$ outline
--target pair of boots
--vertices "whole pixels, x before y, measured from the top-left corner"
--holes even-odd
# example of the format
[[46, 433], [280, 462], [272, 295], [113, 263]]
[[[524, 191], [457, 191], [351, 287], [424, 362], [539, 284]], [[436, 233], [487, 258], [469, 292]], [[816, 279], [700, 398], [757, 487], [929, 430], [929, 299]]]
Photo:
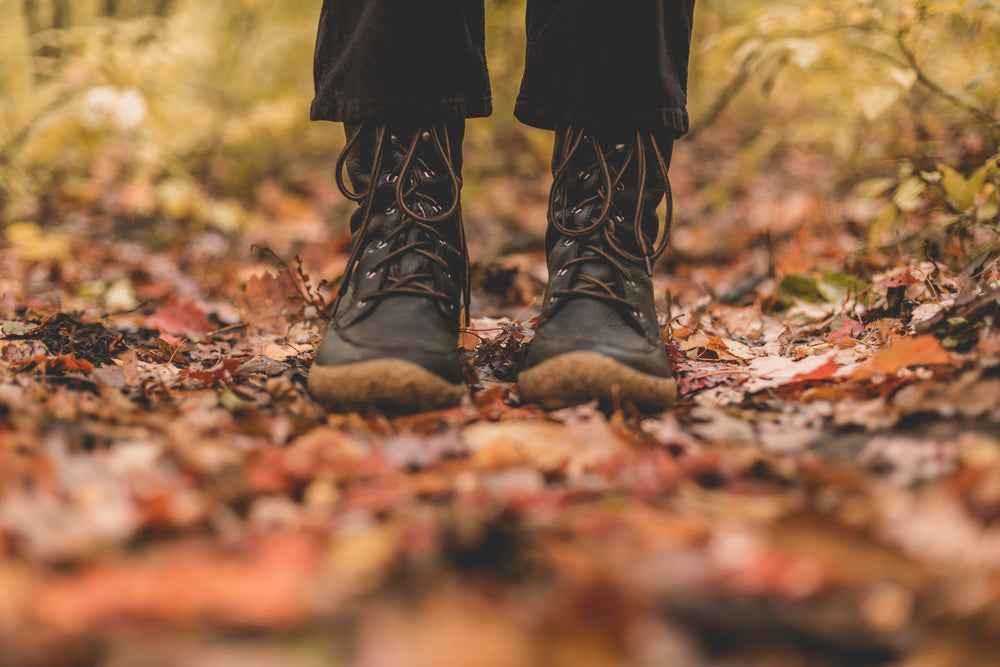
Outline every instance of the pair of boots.
[[[464, 120], [411, 125], [381, 124], [347, 126], [348, 142], [337, 163], [338, 188], [359, 206], [351, 217], [352, 247], [330, 322], [309, 373], [308, 386], [316, 398], [342, 410], [372, 404], [390, 408], [425, 409], [454, 405], [467, 391], [456, 350], [462, 305], [468, 320], [470, 267], [461, 219], [460, 198]], [[652, 264], [665, 247], [668, 228], [661, 225], [655, 210], [665, 195], [670, 206], [668, 167], [673, 140], [651, 131], [597, 131], [557, 127], [546, 240], [549, 280], [537, 326], [517, 382], [522, 400], [552, 408], [598, 399], [633, 403], [657, 410], [668, 406], [677, 394], [653, 304]], [[342, 178], [346, 169], [351, 187]]]

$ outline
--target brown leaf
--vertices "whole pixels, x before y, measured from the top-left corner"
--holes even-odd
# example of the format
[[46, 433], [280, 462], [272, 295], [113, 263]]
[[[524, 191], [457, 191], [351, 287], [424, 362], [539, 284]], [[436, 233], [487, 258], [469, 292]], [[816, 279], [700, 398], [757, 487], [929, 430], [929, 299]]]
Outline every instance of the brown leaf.
[[245, 320], [255, 326], [266, 328], [281, 322], [287, 312], [301, 307], [301, 297], [288, 271], [284, 270], [275, 275], [269, 272], [253, 275], [250, 279], [239, 298], [239, 306]]

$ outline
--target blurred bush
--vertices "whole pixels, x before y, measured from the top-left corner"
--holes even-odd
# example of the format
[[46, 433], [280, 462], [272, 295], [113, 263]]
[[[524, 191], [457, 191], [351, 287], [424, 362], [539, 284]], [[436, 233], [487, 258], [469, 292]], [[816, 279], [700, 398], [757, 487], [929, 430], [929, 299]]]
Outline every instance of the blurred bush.
[[[122, 190], [135, 211], [152, 215], [207, 217], [220, 226], [239, 225], [241, 209], [252, 205], [256, 183], [268, 178], [307, 191], [317, 164], [329, 164], [342, 142], [339, 129], [307, 121], [312, 92], [311, 59], [319, 3], [314, 0], [233, 0], [221, 4], [184, 0], [0, 0], [0, 195], [5, 219], [44, 219], [54, 197], [87, 205]], [[874, 220], [871, 241], [881, 243], [913, 215], [931, 216], [942, 229], [996, 226], [998, 115], [1000, 99], [1000, 1], [848, 0], [831, 4], [797, 0], [698, 0], [691, 78], [692, 137], [699, 145], [728, 152], [738, 165], [704, 184], [702, 195], [709, 206], [725, 206], [733, 191], [752, 182], [762, 161], [792, 145], [827, 155], [839, 188], [867, 179], [865, 193], [885, 202]], [[510, 117], [523, 59], [523, 0], [488, 0], [489, 52], [497, 112], [491, 120], [470, 123], [468, 148], [482, 159], [470, 160], [472, 185], [486, 171], [537, 174], [546, 168], [549, 137], [520, 126]]]
[[0, 0], [5, 21], [0, 26], [0, 84], [5, 92], [0, 110], [0, 171], [7, 215], [37, 215], [40, 197], [51, 195], [54, 188], [81, 199], [93, 199], [123, 182], [152, 187], [145, 204], [177, 215], [199, 198], [180, 196], [195, 191], [248, 198], [256, 182], [269, 175], [296, 180], [311, 159], [328, 157], [336, 148], [336, 134], [307, 122], [311, 83], [311, 60], [318, 3], [304, 0], [237, 0], [220, 4], [185, 0]]
[[702, 187], [702, 195], [710, 205], [725, 206], [735, 189], [753, 182], [760, 163], [791, 146], [825, 155], [834, 176], [829, 195], [856, 186], [855, 196], [880, 202], [866, 221], [872, 246], [924, 253], [932, 260], [947, 245], [968, 265], [995, 260], [998, 253], [998, 143], [1000, 139], [1000, 3], [996, 0], [854, 0], [832, 3], [711, 0], [700, 4], [691, 84], [693, 116], [698, 124], [691, 136], [697, 141], [700, 130], [708, 125], [736, 157], [738, 166]]

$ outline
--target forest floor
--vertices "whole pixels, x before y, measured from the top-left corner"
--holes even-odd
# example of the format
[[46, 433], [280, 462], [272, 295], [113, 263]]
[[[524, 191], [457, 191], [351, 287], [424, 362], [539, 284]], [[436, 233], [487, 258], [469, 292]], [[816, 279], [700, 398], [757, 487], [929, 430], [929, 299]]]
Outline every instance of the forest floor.
[[545, 281], [543, 235], [547, 181], [489, 175], [466, 193], [465, 215], [474, 261], [473, 329], [463, 335], [463, 355], [473, 390], [455, 409], [409, 415], [327, 413], [306, 391], [305, 380], [349, 241], [342, 229], [346, 210], [328, 172], [318, 171], [311, 189], [260, 184], [251, 222], [220, 226], [185, 222], [182, 194], [176, 221], [140, 214], [151, 192], [140, 183], [105, 189], [96, 175], [92, 189], [50, 203], [44, 228], [29, 222], [7, 226], [0, 263], [0, 666], [404, 666], [825, 666], [974, 667], [1000, 663], [1000, 275], [996, 264], [974, 272], [868, 248], [858, 221], [871, 219], [874, 204], [832, 187], [821, 158], [791, 150], [755, 171], [725, 205], [708, 208], [699, 197], [714, 171], [738, 167], [680, 144], [672, 171], [678, 210], [671, 249], [657, 267], [655, 285], [682, 398], [669, 412], [644, 415], [629, 405], [586, 405], [552, 412], [519, 402], [514, 379]]

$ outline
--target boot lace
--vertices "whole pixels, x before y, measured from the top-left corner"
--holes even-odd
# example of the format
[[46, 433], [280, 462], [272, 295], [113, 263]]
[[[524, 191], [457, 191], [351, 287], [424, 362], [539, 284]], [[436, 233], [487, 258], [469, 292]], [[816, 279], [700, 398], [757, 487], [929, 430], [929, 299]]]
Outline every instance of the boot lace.
[[[572, 266], [602, 260], [614, 267], [618, 275], [628, 277], [629, 273], [624, 263], [640, 264], [651, 277], [654, 262], [666, 249], [673, 210], [667, 162], [653, 132], [638, 131], [627, 141], [606, 149], [596, 137], [581, 128], [571, 127], [567, 129], [560, 162], [554, 173], [548, 208], [548, 222], [570, 242], [586, 239], [580, 253], [562, 266], [560, 272], [569, 270]], [[665, 221], [657, 237], [651, 240], [643, 230], [642, 220], [651, 158], [662, 179], [667, 207]], [[632, 303], [619, 294], [617, 280], [604, 281], [580, 271], [576, 277], [581, 284], [554, 291], [553, 297], [584, 296], [632, 309]], [[580, 169], [576, 157], [585, 146], [589, 146], [594, 154], [594, 161], [580, 170], [580, 178], [587, 180], [595, 169], [600, 180], [595, 193], [571, 205], [567, 180], [572, 169]], [[637, 181], [634, 217], [629, 226], [615, 203], [615, 194], [625, 190], [624, 177], [634, 161]], [[600, 204], [592, 209], [585, 225], [570, 227], [556, 212], [569, 210], [570, 215], [578, 213], [590, 204]], [[631, 230], [634, 243], [626, 244], [616, 235], [621, 230]]]
[[[334, 310], [348, 290], [362, 255], [373, 216], [375, 193], [380, 178], [395, 186], [395, 197], [387, 212], [402, 211], [401, 221], [378, 243], [383, 247], [400, 234], [405, 237], [412, 225], [427, 233], [416, 240], [400, 246], [373, 265], [372, 271], [377, 271], [411, 253], [418, 253], [450, 275], [450, 268], [445, 259], [435, 252], [438, 243], [448, 243], [438, 224], [456, 216], [462, 265], [459, 281], [467, 325], [469, 320], [470, 292], [470, 261], [460, 211], [461, 178], [456, 172], [451, 155], [451, 140], [444, 125], [428, 125], [416, 129], [398, 168], [383, 174], [382, 167], [387, 142], [396, 143], [399, 139], [389, 134], [385, 123], [375, 126], [374, 156], [367, 188], [357, 192], [353, 191], [344, 179], [344, 167], [349, 156], [369, 127], [359, 126], [347, 142], [336, 163], [336, 185], [344, 197], [363, 206], [361, 224], [353, 235], [347, 264], [334, 306]], [[449, 295], [431, 286], [436, 277], [431, 271], [423, 271], [400, 276], [387, 276], [388, 283], [381, 289], [365, 296], [366, 300], [377, 300], [394, 295], [405, 294], [435, 299], [447, 304], [450, 300]], [[428, 142], [435, 156], [443, 164], [450, 193], [450, 203], [446, 206], [419, 188], [417, 173], [429, 178], [435, 171], [417, 149]]]

